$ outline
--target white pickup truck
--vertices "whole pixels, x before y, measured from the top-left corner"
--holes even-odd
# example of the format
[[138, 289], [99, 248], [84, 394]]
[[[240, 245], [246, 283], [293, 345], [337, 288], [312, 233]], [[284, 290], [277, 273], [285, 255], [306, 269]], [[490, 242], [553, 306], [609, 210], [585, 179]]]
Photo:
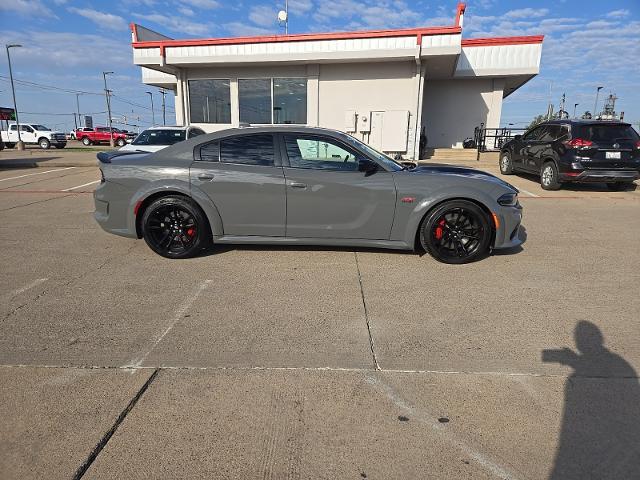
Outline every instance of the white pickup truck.
[[[53, 131], [45, 126], [37, 124], [30, 124], [20, 123], [20, 139], [26, 144], [37, 144], [43, 149], [49, 149], [52, 145], [60, 149], [65, 147], [67, 142], [65, 133], [57, 131]], [[18, 141], [18, 125], [14, 123], [9, 125], [9, 130], [0, 132], [1, 140], [7, 148], [13, 148]]]

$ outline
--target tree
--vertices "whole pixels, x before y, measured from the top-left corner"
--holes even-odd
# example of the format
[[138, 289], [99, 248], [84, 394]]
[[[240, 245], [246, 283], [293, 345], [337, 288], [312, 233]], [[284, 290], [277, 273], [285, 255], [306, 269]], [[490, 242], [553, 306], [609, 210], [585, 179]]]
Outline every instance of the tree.
[[532, 128], [546, 120], [546, 115], [537, 115], [526, 128], [528, 130]]

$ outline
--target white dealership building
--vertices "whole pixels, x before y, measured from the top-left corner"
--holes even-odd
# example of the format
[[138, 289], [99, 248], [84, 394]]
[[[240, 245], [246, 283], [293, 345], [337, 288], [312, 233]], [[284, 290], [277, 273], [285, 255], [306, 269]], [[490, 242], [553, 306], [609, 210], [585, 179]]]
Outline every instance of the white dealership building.
[[131, 25], [134, 63], [142, 67], [143, 83], [172, 90], [175, 94], [176, 123], [196, 125], [209, 132], [245, 124], [299, 124], [332, 128], [348, 132], [382, 151], [401, 154], [405, 158], [418, 158], [421, 134], [429, 147], [460, 148], [465, 138], [473, 136], [475, 126], [499, 127], [502, 101], [539, 72], [543, 36], [481, 38], [463, 39], [464, 4], [459, 4], [456, 16], [451, 26], [368, 31], [178, 40], [169, 38], [136, 24]]

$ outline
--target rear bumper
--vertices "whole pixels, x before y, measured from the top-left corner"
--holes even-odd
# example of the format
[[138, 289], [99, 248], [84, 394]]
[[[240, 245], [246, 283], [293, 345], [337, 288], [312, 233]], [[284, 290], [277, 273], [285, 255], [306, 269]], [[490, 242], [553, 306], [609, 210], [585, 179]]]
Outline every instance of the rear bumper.
[[585, 170], [577, 175], [573, 175], [566, 173], [560, 173], [559, 176], [561, 181], [578, 182], [631, 182], [639, 178], [640, 178], [640, 171], [634, 170]]

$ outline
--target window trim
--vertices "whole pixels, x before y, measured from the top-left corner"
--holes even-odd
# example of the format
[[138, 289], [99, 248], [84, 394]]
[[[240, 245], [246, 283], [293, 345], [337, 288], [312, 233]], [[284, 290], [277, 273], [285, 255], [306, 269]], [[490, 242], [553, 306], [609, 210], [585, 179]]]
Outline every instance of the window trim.
[[[234, 79], [230, 78], [187, 78], [186, 82], [188, 87], [186, 89], [187, 93], [186, 97], [187, 115], [189, 120], [188, 124], [195, 124], [218, 125], [233, 125], [232, 98], [232, 90], [231, 85]], [[227, 123], [196, 122], [191, 120], [191, 88], [188, 82], [195, 81], [206, 81], [209, 80], [218, 80], [225, 81], [229, 82], [229, 111], [230, 115], [229, 117], [230, 121]]]
[[285, 136], [297, 136], [305, 138], [310, 138], [327, 139], [338, 146], [348, 151], [354, 152], [358, 155], [356, 158], [364, 157], [364, 158], [377, 164], [382, 169], [379, 171], [386, 171], [377, 161], [369, 157], [368, 155], [356, 148], [347, 144], [338, 138], [326, 135], [301, 133], [302, 132], [279, 132], [278, 134], [283, 168], [284, 167], [293, 168], [300, 170], [307, 170], [331, 172], [350, 173], [361, 173], [357, 168], [354, 170], [328, 169], [318, 169], [293, 166], [290, 161], [287, 150]]

